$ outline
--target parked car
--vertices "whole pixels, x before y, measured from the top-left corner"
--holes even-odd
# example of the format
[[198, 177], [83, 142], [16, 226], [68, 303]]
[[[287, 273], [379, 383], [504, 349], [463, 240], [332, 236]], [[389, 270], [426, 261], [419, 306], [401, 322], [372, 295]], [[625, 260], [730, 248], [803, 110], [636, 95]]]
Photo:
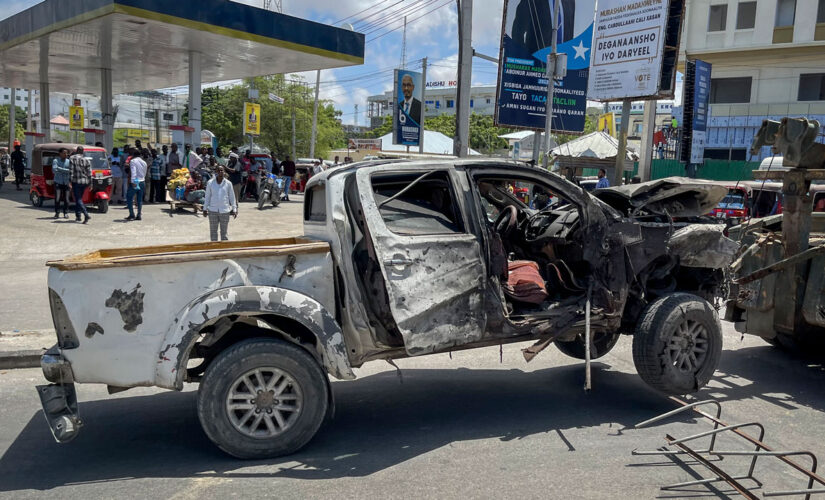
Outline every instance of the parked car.
[[[142, 385], [181, 390], [186, 382], [199, 383], [197, 412], [208, 438], [235, 457], [256, 458], [292, 453], [306, 444], [318, 430], [333, 405], [328, 375], [340, 379], [355, 379], [353, 368], [368, 362], [533, 340], [523, 352], [527, 362], [553, 342], [563, 353], [582, 360], [586, 354], [584, 332], [590, 327], [593, 360], [608, 353], [622, 334], [633, 335], [633, 360], [643, 380], [665, 394], [693, 393], [707, 383], [719, 362], [722, 345], [720, 324], [712, 302], [724, 283], [723, 272], [738, 247], [717, 225], [674, 222], [672, 217], [707, 213], [727, 192], [726, 188], [678, 177], [598, 191], [598, 199], [560, 176], [519, 163], [484, 159], [363, 162], [324, 171], [308, 181], [304, 206], [304, 238], [205, 243], [96, 251], [48, 263], [48, 293], [59, 342], [42, 357], [43, 374], [53, 384], [38, 386], [46, 417], [58, 441], [68, 441], [77, 434], [80, 424], [74, 384], [101, 383], [115, 392]], [[512, 181], [539, 186], [558, 200], [539, 210], [532, 210], [507, 189]]]

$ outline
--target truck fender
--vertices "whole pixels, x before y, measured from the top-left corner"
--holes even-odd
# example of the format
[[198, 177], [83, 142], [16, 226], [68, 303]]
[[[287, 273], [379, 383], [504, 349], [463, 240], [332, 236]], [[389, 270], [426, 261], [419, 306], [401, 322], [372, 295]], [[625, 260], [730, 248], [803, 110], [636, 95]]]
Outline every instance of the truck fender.
[[278, 287], [262, 286], [233, 286], [212, 291], [196, 299], [183, 308], [167, 331], [161, 344], [156, 367], [156, 386], [181, 390], [190, 352], [204, 328], [213, 324], [223, 317], [245, 314], [251, 316], [270, 314], [291, 319], [298, 322], [312, 332], [317, 341], [315, 347], [317, 358], [329, 374], [339, 379], [355, 379], [354, 374], [349, 363], [343, 333], [333, 316], [317, 300], [298, 292]]

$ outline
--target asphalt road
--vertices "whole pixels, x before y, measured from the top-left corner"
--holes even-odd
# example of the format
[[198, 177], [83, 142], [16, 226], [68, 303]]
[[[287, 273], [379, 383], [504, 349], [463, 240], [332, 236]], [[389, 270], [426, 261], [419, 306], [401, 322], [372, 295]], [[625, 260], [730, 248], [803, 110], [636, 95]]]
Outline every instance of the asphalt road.
[[[238, 461], [219, 452], [200, 429], [195, 410], [195, 386], [180, 393], [141, 388], [110, 396], [102, 386], [79, 385], [80, 414], [86, 425], [76, 440], [60, 446], [53, 441], [42, 414], [33, 385], [45, 383], [38, 369], [0, 371], [0, 498], [92, 498], [105, 497], [208, 498], [267, 496], [282, 498], [605, 498], [710, 497], [734, 495], [725, 484], [663, 492], [660, 486], [710, 475], [688, 459], [631, 456], [632, 449], [655, 449], [663, 445], [666, 432], [678, 437], [711, 429], [707, 423], [686, 416], [646, 429], [632, 429], [633, 424], [677, 406], [645, 385], [634, 372], [630, 338], [623, 338], [612, 352], [594, 363], [594, 390], [583, 392], [583, 363], [565, 357], [552, 346], [527, 365], [516, 345], [494, 348], [400, 360], [401, 376], [388, 364], [376, 361], [356, 370], [358, 380], [333, 383], [337, 414], [305, 449], [290, 457], [259, 461]], [[6, 185], [0, 193], [0, 273], [0, 329], [51, 327], [45, 290], [45, 260], [100, 247], [201, 240], [207, 238], [207, 222], [186, 213], [172, 217], [158, 205], [145, 208], [143, 222], [117, 223], [126, 213], [118, 207], [84, 225], [52, 221], [50, 207], [34, 210]], [[718, 399], [726, 422], [760, 421], [766, 428], [765, 442], [779, 450], [808, 449], [825, 459], [825, 393], [825, 367], [822, 361], [796, 359], [752, 337], [741, 338], [725, 323], [725, 349], [715, 378], [696, 397]], [[249, 203], [229, 228], [232, 238], [300, 235], [300, 202], [259, 212]], [[774, 459], [759, 458], [755, 473], [766, 485], [759, 492], [803, 488], [803, 478]], [[716, 463], [734, 475], [746, 471], [749, 459], [733, 456]], [[720, 437], [717, 449], [748, 449], [742, 442]]]

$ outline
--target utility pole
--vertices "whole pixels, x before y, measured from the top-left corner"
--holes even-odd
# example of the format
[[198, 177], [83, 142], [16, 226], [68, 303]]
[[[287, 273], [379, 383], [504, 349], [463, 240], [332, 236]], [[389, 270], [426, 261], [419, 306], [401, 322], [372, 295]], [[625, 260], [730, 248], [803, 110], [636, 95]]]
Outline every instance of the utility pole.
[[296, 119], [294, 103], [293, 101], [292, 113], [291, 115], [292, 137], [291, 150], [293, 161], [296, 157]]
[[458, 32], [459, 40], [456, 109], [456, 136], [454, 140], [453, 155], [460, 157], [468, 156], [469, 140], [469, 127], [470, 111], [469, 107], [472, 72], [472, 56], [473, 52], [472, 45], [472, 0], [457, 0], [458, 8], [459, 27]]
[[624, 163], [626, 155], [626, 151], [627, 139], [630, 115], [630, 109], [633, 102], [629, 99], [624, 99], [622, 103], [621, 122], [620, 127], [618, 148], [615, 167], [614, 178], [611, 185], [621, 187], [624, 173]]
[[16, 128], [15, 120], [16, 122], [16, 108], [15, 104], [16, 98], [16, 89], [13, 85], [10, 90], [9, 120], [9, 146], [8, 151], [13, 151], [13, 143], [16, 138], [15, 134]]
[[313, 114], [310, 148], [310, 157], [314, 159], [315, 157], [315, 151], [317, 132], [317, 125], [318, 111], [319, 97], [320, 75], [320, 70], [316, 70], [315, 101], [314, 99]]
[[424, 151], [424, 145], [425, 129], [424, 124], [426, 112], [426, 99], [425, 99], [427, 71], [427, 57], [424, 57], [422, 61], [422, 105], [423, 107], [421, 115], [420, 131], [419, 142], [419, 155], [423, 155]]
[[560, 0], [555, 0], [554, 5], [551, 46], [551, 53], [547, 55], [546, 65], [547, 85], [546, 114], [543, 167], [547, 169], [549, 165], [549, 158], [551, 150], [551, 143], [550, 139], [552, 130], [553, 104], [555, 81], [557, 56], [556, 52], [557, 48], [558, 20], [559, 14]]
[[651, 180], [653, 152], [653, 136], [654, 132], [657, 101], [653, 100], [645, 101], [643, 119], [643, 134], [641, 142], [641, 155], [639, 161], [638, 175], [642, 182]]
[[407, 20], [407, 16], [404, 16], [403, 20], [402, 45], [401, 69], [406, 69], [406, 42]]
[[31, 89], [29, 89], [28, 92], [27, 116], [27, 122], [26, 131], [33, 131], [33, 114], [34, 110], [33, 103], [34, 103], [33, 98], [33, 93]]

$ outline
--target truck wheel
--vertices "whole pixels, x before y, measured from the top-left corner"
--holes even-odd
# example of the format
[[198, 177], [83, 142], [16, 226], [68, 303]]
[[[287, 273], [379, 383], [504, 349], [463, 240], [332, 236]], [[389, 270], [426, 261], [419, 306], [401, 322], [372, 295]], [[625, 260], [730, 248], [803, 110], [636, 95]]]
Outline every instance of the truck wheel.
[[218, 355], [206, 370], [198, 392], [197, 406], [199, 419], [206, 434], [217, 446], [230, 455], [244, 459], [255, 459], [280, 456], [295, 452], [307, 444], [320, 428], [327, 412], [329, 394], [325, 375], [316, 360], [302, 348], [276, 339], [255, 338], [243, 341], [233, 345]]
[[[617, 333], [601, 332], [593, 335], [593, 341], [591, 347], [591, 359], [597, 359], [607, 354], [615, 346], [621, 334]], [[555, 344], [558, 349], [566, 355], [574, 358], [584, 360], [585, 358], [585, 351], [584, 334], [579, 334], [574, 341], [556, 341]]]
[[107, 213], [109, 206], [109, 200], [105, 199], [102, 199], [97, 202], [97, 209], [99, 213], [103, 214]]
[[633, 359], [638, 373], [648, 385], [666, 394], [679, 395], [696, 392], [708, 382], [716, 369], [721, 355], [722, 343], [721, 326], [716, 312], [708, 302], [697, 296], [686, 293], [675, 293], [658, 299], [650, 304], [641, 315], [633, 339]]

